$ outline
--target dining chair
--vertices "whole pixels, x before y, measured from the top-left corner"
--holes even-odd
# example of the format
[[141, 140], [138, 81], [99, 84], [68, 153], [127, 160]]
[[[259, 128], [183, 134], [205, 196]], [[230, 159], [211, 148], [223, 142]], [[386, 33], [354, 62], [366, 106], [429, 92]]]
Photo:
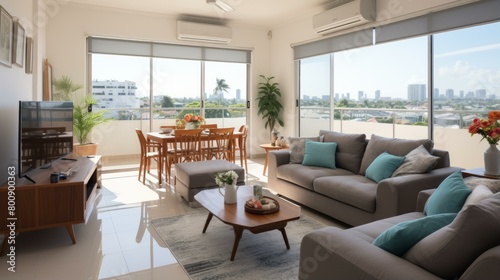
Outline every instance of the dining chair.
[[201, 136], [203, 129], [192, 129], [188, 130], [182, 129], [177, 129], [173, 132], [175, 133], [173, 147], [166, 152], [166, 160], [167, 180], [170, 181], [171, 169], [173, 164], [182, 162], [199, 161], [203, 159], [201, 149]]
[[230, 127], [231, 128], [210, 128], [206, 147], [202, 147], [202, 152], [206, 160], [217, 159], [223, 159], [231, 162], [233, 156], [232, 152], [233, 134], [234, 128]]
[[201, 127], [199, 128], [203, 129], [207, 129], [207, 128], [209, 129], [214, 128], [218, 128], [218, 125], [216, 124], [203, 124], [199, 126]]
[[168, 128], [177, 129], [177, 126], [175, 125], [162, 125], [161, 124], [160, 129], [164, 128]]
[[[240, 148], [240, 143], [237, 143], [235, 150], [235, 154], [237, 150], [239, 150], [240, 162], [240, 164], [243, 168], [243, 160], [245, 165], [245, 171], [246, 169], [248, 173], [247, 161], [247, 157], [246, 142], [249, 128], [248, 125], [243, 125], [239, 128], [239, 132], [243, 133], [242, 134], [241, 141], [241, 146]], [[235, 161], [235, 155], [233, 157], [233, 164]]]
[[159, 150], [162, 146], [158, 143], [148, 143], [142, 131], [142, 130], [136, 128], [135, 130], [140, 142], [141, 152], [140, 166], [139, 169], [138, 180], [141, 181], [141, 173], [142, 175], [142, 183], [145, 184], [145, 180], [146, 172], [150, 173], [150, 164], [152, 159], [157, 162], [158, 177], [159, 179], [161, 170], [159, 156]]

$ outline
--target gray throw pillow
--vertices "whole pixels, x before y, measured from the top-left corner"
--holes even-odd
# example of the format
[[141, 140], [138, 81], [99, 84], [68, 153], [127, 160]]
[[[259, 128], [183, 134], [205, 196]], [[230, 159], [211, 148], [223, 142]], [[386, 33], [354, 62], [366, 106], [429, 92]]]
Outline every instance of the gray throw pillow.
[[493, 196], [482, 201], [476, 204], [470, 205], [462, 211], [459, 212], [455, 220], [449, 225], [437, 231], [423, 239], [410, 249], [405, 256], [405, 259], [417, 265], [442, 278], [453, 279], [461, 275], [474, 261], [478, 257], [487, 250], [500, 244], [500, 192]]
[[305, 153], [305, 143], [306, 141], [310, 141], [321, 142], [321, 140], [319, 136], [315, 137], [288, 137], [289, 148], [290, 154], [290, 163], [294, 163], [301, 164], [303, 161]]
[[337, 142], [337, 148], [335, 157], [336, 167], [350, 171], [357, 174], [359, 170], [362, 158], [365, 151], [366, 143], [366, 134], [354, 134], [334, 132], [335, 131], [320, 130], [320, 135], [324, 137], [323, 142]]
[[433, 156], [421, 145], [406, 155], [405, 160], [401, 166], [397, 169], [396, 169], [392, 175], [394, 177], [406, 174], [417, 174], [426, 173], [433, 169], [437, 164], [440, 158]]
[[470, 177], [464, 178], [464, 182], [469, 189], [474, 190], [477, 186], [482, 185], [486, 186], [487, 187], [494, 193], [500, 192], [500, 180], [496, 179], [481, 178], [479, 177], [472, 176]]
[[365, 175], [366, 170], [371, 163], [381, 154], [384, 152], [387, 152], [393, 155], [400, 156], [406, 156], [410, 152], [422, 144], [426, 150], [431, 154], [434, 145], [433, 141], [429, 139], [424, 139], [416, 140], [393, 138], [389, 138], [378, 136], [373, 134], [370, 139], [367, 146], [362, 160], [360, 169], [359, 174]]

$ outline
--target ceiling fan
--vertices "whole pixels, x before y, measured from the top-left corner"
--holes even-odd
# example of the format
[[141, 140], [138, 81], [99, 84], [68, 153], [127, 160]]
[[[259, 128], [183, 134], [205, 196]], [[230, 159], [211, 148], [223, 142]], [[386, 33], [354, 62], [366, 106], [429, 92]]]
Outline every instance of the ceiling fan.
[[206, 0], [206, 3], [214, 5], [220, 9], [225, 12], [230, 12], [234, 10], [231, 6], [221, 0]]

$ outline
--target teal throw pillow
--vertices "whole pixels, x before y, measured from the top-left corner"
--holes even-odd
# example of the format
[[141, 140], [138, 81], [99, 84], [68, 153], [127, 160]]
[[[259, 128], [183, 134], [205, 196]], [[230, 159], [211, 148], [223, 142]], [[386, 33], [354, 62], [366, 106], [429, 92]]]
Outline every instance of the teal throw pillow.
[[313, 166], [317, 166], [331, 168], [333, 169], [336, 168], [335, 163], [335, 156], [337, 145], [337, 143], [333, 142], [323, 142], [305, 141], [305, 153], [302, 165]]
[[384, 152], [377, 157], [369, 166], [366, 170], [365, 176], [373, 180], [377, 183], [387, 178], [391, 177], [394, 172], [397, 168], [403, 164], [405, 157], [396, 156], [388, 153]]
[[395, 255], [400, 256], [404, 255], [407, 251], [421, 240], [436, 231], [452, 222], [457, 215], [456, 213], [449, 213], [447, 214], [443, 214], [428, 216], [415, 220], [403, 222], [395, 225], [385, 231], [374, 240], [373, 244], [378, 247]]
[[436, 190], [429, 198], [424, 208], [426, 215], [431, 215], [447, 213], [458, 213], [464, 205], [465, 201], [471, 192], [471, 191], [465, 184], [462, 175], [461, 171], [456, 171], [443, 180]]

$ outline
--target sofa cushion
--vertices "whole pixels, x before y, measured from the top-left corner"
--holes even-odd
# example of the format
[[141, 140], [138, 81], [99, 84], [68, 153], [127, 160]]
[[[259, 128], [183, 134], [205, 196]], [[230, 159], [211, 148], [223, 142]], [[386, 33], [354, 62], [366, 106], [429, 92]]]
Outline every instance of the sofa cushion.
[[441, 228], [451, 223], [457, 214], [455, 213], [446, 213], [448, 214], [443, 214], [428, 216], [414, 220], [400, 223], [393, 226], [385, 231], [374, 240], [373, 244], [395, 255], [400, 256], [404, 255], [409, 249], [422, 239]]
[[301, 164], [303, 160], [305, 153], [305, 142], [308, 141], [314, 141], [318, 142], [322, 140], [320, 138], [319, 136], [317, 137], [288, 137], [289, 148], [290, 154], [290, 163], [294, 163]]
[[464, 183], [461, 171], [456, 171], [450, 175], [444, 180], [440, 184], [434, 193], [430, 197], [427, 202], [425, 206], [425, 212], [427, 215], [431, 215], [447, 213], [458, 213], [464, 205], [466, 199], [471, 192]]
[[307, 189], [314, 190], [313, 186], [313, 182], [316, 178], [328, 176], [347, 175], [353, 175], [353, 173], [349, 171], [340, 168], [332, 169], [323, 167], [311, 166], [306, 166], [299, 164], [285, 164], [278, 167], [276, 171], [277, 175], [277, 178], [294, 184]]
[[479, 185], [473, 189], [471, 193], [467, 198], [462, 208], [462, 210], [470, 205], [477, 203], [489, 197], [493, 196], [494, 193], [491, 190], [491, 189], [483, 185]]
[[358, 173], [366, 146], [366, 134], [353, 134], [334, 132], [335, 131], [320, 130], [320, 135], [324, 137], [323, 142], [337, 142], [336, 161], [336, 167], [348, 170], [354, 173]]
[[405, 162], [393, 172], [392, 177], [408, 174], [417, 174], [426, 173], [433, 169], [437, 164], [440, 159], [439, 157], [433, 156], [421, 145], [413, 150], [405, 156]]
[[453, 278], [461, 275], [473, 262], [478, 257], [484, 252], [489, 249], [500, 244], [500, 192], [493, 196], [484, 200], [479, 203], [471, 205], [462, 211], [460, 211], [454, 221], [449, 225], [437, 231], [422, 240], [409, 250], [405, 257], [409, 261], [443, 278]]
[[305, 141], [305, 153], [304, 158], [302, 164], [309, 166], [317, 166], [329, 168], [335, 168], [335, 154], [338, 143], [332, 142], [327, 143], [321, 142]]
[[398, 156], [404, 156], [422, 144], [431, 154], [433, 147], [433, 141], [429, 139], [411, 140], [407, 139], [389, 138], [379, 136], [375, 135], [372, 135], [369, 141], [362, 159], [361, 165], [359, 173], [365, 175], [366, 170], [376, 157], [382, 153], [385, 152]]
[[386, 152], [381, 153], [369, 166], [366, 171], [366, 177], [371, 179], [378, 183], [383, 180], [390, 177], [393, 173], [404, 161], [406, 157], [403, 157], [392, 155]]
[[337, 176], [323, 177], [315, 179], [313, 183], [313, 187], [316, 192], [342, 202], [371, 213], [375, 212], [376, 199], [377, 183], [361, 175], [351, 175], [349, 176]]

